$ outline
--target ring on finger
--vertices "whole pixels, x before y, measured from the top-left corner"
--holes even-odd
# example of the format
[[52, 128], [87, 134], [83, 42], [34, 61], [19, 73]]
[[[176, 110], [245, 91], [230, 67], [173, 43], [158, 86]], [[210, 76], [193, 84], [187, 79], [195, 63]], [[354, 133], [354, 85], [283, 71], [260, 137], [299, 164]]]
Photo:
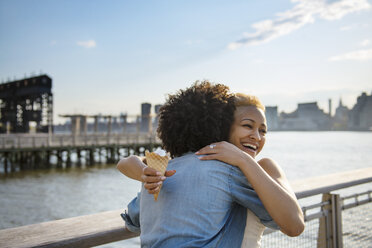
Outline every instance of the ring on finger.
[[211, 144], [208, 146], [212, 149], [214, 149], [215, 146], [216, 148], [216, 144]]

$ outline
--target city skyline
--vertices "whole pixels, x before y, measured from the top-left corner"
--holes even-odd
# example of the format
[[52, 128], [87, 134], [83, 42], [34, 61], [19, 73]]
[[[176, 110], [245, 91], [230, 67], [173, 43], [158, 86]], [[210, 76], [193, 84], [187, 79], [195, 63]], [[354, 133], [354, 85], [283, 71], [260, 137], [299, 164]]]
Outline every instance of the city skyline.
[[[372, 131], [372, 94], [369, 95], [364, 92], [357, 98], [353, 107], [349, 109], [340, 101], [336, 108], [335, 113], [326, 112], [318, 106], [318, 102], [298, 103], [296, 110], [290, 113], [278, 112], [278, 106], [266, 106], [266, 115], [268, 130], [273, 131], [357, 131]], [[54, 132], [65, 132], [71, 131], [72, 134], [85, 134], [89, 131], [94, 133], [103, 132], [135, 133], [144, 132], [152, 132], [157, 129], [158, 122], [157, 116], [151, 112], [152, 105], [148, 103], [141, 103], [141, 114], [136, 116], [129, 116], [125, 115], [115, 116], [95, 115], [91, 116], [83, 115], [70, 115], [64, 124], [54, 125]], [[155, 114], [160, 109], [161, 105], [154, 105]], [[329, 101], [329, 111], [331, 108], [331, 101]]]
[[123, 112], [132, 115], [140, 113], [140, 103], [149, 101], [152, 105], [164, 103], [167, 94], [189, 86], [197, 80], [207, 80], [228, 85], [232, 91], [257, 95], [266, 106], [278, 106], [280, 112], [293, 112], [299, 103], [317, 102], [320, 108], [328, 113], [328, 98], [333, 100], [333, 114], [340, 98], [347, 107], [351, 108], [361, 92], [372, 93], [372, 27], [371, 0], [346, 0], [238, 1], [193, 1], [183, 2], [151, 1], [144, 3], [116, 1], [53, 1], [37, 0], [31, 1], [5, 0], [0, 2], [0, 78], [2, 82], [11, 81], [42, 72], [50, 76], [53, 81], [55, 123], [64, 122], [57, 114], [109, 114], [118, 115]]
[[[319, 103], [316, 99], [313, 101], [302, 102], [298, 102], [294, 103], [295, 107], [294, 108], [287, 111], [283, 109], [281, 109], [279, 104], [267, 105], [264, 106], [267, 107], [278, 107], [280, 113], [285, 112], [283, 113], [288, 113], [292, 112], [296, 110], [299, 104], [315, 103], [319, 105], [320, 109], [324, 111], [324, 113], [330, 114], [329, 113], [329, 100], [331, 100], [332, 106], [332, 110], [331, 115], [333, 116], [335, 112], [334, 110], [339, 106], [340, 100], [341, 100], [343, 106], [349, 107], [347, 108], [350, 109], [357, 103], [357, 97], [364, 93], [368, 95], [372, 95], [372, 92], [370, 92], [360, 91], [359, 93], [354, 100], [354, 101], [350, 106], [346, 106], [343, 101], [341, 97], [334, 102], [331, 98], [325, 99], [328, 101], [325, 103]], [[146, 104], [150, 104], [151, 106], [151, 114], [155, 114], [155, 107], [158, 105], [162, 106], [161, 105], [165, 102], [161, 103], [142, 102], [140, 105], [144, 103]], [[119, 113], [117, 113], [117, 116], [128, 113], [124, 108], [123, 111]], [[141, 115], [140, 114], [140, 110], [138, 113], [130, 115], [132, 117]], [[98, 114], [105, 115], [105, 113], [91, 113], [96, 115]], [[85, 114], [83, 113], [75, 113], [78, 114]], [[324, 107], [320, 107], [323, 106], [324, 104]]]

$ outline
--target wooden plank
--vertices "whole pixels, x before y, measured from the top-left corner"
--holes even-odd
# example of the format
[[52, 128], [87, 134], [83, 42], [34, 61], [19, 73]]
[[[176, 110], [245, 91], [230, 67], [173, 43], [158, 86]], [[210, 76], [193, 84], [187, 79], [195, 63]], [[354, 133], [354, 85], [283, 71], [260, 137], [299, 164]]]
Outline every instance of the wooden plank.
[[126, 239], [139, 236], [127, 230], [124, 222], [120, 216], [121, 210], [116, 210], [90, 215], [76, 217], [41, 223], [13, 228], [0, 230], [0, 247], [5, 248], [47, 247], [90, 247]]
[[372, 167], [369, 167], [356, 170], [343, 172], [311, 178], [304, 179], [291, 182], [291, 185], [296, 194], [297, 198], [303, 198], [314, 195], [321, 194], [361, 184], [369, 182], [372, 182]]
[[[49, 247], [90, 247], [135, 237], [137, 235], [128, 231], [125, 227], [124, 222], [120, 216], [121, 210], [116, 210], [96, 214], [77, 217], [12, 228], [0, 230], [0, 247], [4, 248]], [[348, 187], [362, 183], [368, 182], [372, 182], [372, 167], [362, 169], [321, 176], [292, 182], [291, 184], [296, 193], [299, 198], [336, 190], [344, 187]]]

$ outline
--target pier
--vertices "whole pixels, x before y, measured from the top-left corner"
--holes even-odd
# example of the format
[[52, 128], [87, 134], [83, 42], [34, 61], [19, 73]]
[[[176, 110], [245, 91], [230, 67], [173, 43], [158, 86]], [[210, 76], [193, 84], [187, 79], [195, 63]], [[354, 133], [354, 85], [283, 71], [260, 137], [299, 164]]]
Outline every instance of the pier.
[[[262, 241], [262, 247], [316, 247], [320, 248], [365, 247], [370, 247], [372, 236], [371, 232], [372, 206], [372, 167], [290, 182], [300, 201], [311, 197], [320, 196], [316, 203], [301, 204], [305, 217], [306, 227], [304, 233], [298, 237], [290, 238], [279, 232], [266, 229]], [[0, 230], [0, 247], [24, 248], [29, 247], [91, 247], [136, 237], [137, 235], [128, 231], [119, 214], [124, 210], [116, 210], [102, 213], [59, 220]], [[354, 189], [352, 194], [344, 193], [344, 189]]]
[[67, 168], [73, 166], [89, 166], [102, 163], [116, 163], [121, 157], [133, 154], [140, 155], [144, 154], [145, 149], [152, 150], [160, 145], [160, 143], [155, 134], [150, 132], [142, 132], [138, 133], [102, 133], [78, 134], [0, 134], [0, 165], [3, 173], [8, 173], [23, 170], [59, 168]]

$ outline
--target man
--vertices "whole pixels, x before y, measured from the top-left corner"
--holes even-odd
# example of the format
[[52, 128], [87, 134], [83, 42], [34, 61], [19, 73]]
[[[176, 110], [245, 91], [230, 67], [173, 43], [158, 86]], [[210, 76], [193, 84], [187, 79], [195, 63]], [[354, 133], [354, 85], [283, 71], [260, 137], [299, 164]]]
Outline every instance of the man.
[[143, 187], [140, 196], [140, 204], [137, 198], [128, 205], [128, 213], [124, 217], [130, 230], [138, 229], [138, 213], [141, 230], [141, 247], [240, 247], [243, 238], [246, 219], [247, 207], [266, 225], [277, 229], [277, 226], [266, 211], [256, 193], [252, 188], [243, 174], [238, 168], [216, 160], [202, 161], [194, 153], [209, 144], [228, 140], [231, 126], [234, 119], [234, 101], [226, 86], [222, 85], [213, 85], [205, 81], [201, 83], [196, 83], [188, 89], [179, 91], [176, 95], [171, 95], [166, 103], [160, 110], [159, 119], [158, 135], [162, 141], [164, 149], [169, 152], [172, 158], [168, 165], [168, 170], [177, 170], [176, 174], [164, 181], [157, 202]]

